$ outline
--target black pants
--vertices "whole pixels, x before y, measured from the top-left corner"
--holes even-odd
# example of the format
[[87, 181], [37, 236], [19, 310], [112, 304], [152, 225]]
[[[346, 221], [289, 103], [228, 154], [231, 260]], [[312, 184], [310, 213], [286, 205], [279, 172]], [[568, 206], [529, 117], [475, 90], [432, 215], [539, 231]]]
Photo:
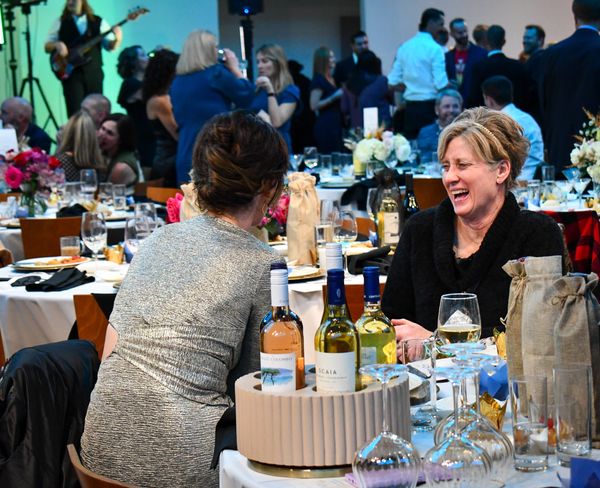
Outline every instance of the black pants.
[[434, 122], [436, 118], [435, 111], [435, 100], [429, 100], [425, 101], [407, 101], [405, 110], [404, 111], [404, 134], [407, 139], [416, 139], [421, 128]]
[[82, 67], [75, 69], [67, 80], [62, 81], [64, 94], [68, 118], [80, 109], [81, 103], [86, 96], [93, 93], [102, 93], [103, 87], [103, 73], [100, 66], [93, 66], [91, 63]]

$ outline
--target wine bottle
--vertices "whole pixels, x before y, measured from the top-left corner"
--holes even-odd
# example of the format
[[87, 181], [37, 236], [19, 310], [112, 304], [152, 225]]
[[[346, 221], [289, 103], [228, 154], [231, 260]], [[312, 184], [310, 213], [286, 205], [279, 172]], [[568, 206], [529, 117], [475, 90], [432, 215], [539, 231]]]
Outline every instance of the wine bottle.
[[419, 206], [414, 193], [413, 177], [412, 173], [405, 173], [405, 183], [406, 187], [405, 196], [403, 203], [403, 225], [413, 215], [420, 211]]
[[374, 266], [368, 266], [363, 269], [364, 283], [364, 312], [356, 323], [356, 327], [360, 336], [361, 366], [372, 364], [396, 364], [396, 341], [395, 330], [391, 322], [381, 310], [379, 279], [379, 269]]
[[[326, 243], [326, 267], [327, 271], [334, 269], [344, 269], [344, 259], [342, 251], [342, 247], [341, 243]], [[328, 313], [328, 305], [327, 300], [324, 305], [324, 308], [321, 320], [321, 323], [324, 322], [327, 317]], [[345, 303], [347, 310], [349, 310], [346, 301]]]
[[316, 367], [316, 386], [318, 392], [352, 392], [360, 389], [360, 377], [358, 372], [360, 365], [360, 342], [358, 332], [349, 317], [345, 302], [344, 273], [343, 269], [330, 269], [328, 273], [327, 281], [328, 291], [327, 317], [321, 324], [315, 335]]
[[277, 263], [271, 266], [271, 300], [272, 308], [263, 319], [260, 326], [260, 349], [261, 383], [263, 391], [287, 392], [302, 388], [305, 383], [304, 362], [303, 327], [299, 317], [289, 309], [288, 282], [288, 272], [286, 267]]
[[392, 189], [387, 188], [383, 190], [380, 206], [377, 213], [378, 235], [380, 246], [389, 245], [393, 247], [397, 246], [400, 235], [400, 208], [398, 202], [394, 197]]

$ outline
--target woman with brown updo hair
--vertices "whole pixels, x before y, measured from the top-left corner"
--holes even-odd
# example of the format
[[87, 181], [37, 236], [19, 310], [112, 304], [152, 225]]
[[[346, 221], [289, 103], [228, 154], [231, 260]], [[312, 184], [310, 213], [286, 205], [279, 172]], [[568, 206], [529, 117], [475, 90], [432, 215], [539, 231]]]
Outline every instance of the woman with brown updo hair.
[[233, 383], [240, 376], [259, 369], [259, 325], [270, 304], [270, 265], [280, 260], [270, 248], [253, 237], [247, 230], [259, 223], [267, 207], [280, 193], [288, 164], [286, 145], [276, 129], [253, 114], [237, 111], [210, 119], [197, 139], [193, 154], [193, 182], [199, 204], [207, 212], [187, 221], [158, 228], [140, 247], [117, 296], [106, 337], [104, 356], [88, 409], [82, 441], [82, 461], [94, 472], [137, 486], [218, 486], [218, 472], [209, 468], [213, 452], [215, 427], [222, 414], [233, 401]]

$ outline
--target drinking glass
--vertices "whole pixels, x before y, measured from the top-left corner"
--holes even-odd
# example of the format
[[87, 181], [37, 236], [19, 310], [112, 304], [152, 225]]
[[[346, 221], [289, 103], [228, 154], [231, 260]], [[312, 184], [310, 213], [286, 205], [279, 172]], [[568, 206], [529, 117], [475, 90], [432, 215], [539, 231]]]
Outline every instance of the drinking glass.
[[563, 201], [566, 205], [568, 202], [568, 196], [571, 192], [573, 188], [573, 182], [569, 180], [556, 180], [555, 183], [561, 194], [561, 201]]
[[[491, 471], [491, 459], [484, 449], [479, 447], [468, 439], [461, 435], [459, 428], [455, 425], [446, 439], [438, 445], [429, 450], [424, 457], [424, 472], [429, 486], [450, 487], [476, 487], [487, 486], [488, 479]], [[454, 367], [450, 368], [436, 368], [436, 373], [447, 377], [452, 384], [454, 417], [458, 419], [458, 397], [461, 381], [474, 373], [474, 369], [466, 367]]]
[[555, 179], [555, 167], [552, 165], [546, 164], [541, 166], [541, 177], [543, 182], [550, 181], [554, 181]]
[[322, 178], [330, 178], [332, 175], [332, 159], [331, 155], [326, 154], [322, 154], [319, 156], [320, 164], [320, 173]]
[[306, 167], [310, 169], [314, 169], [318, 165], [319, 159], [318, 151], [316, 147], [305, 147], [303, 155], [304, 159], [304, 163]]
[[331, 168], [332, 176], [337, 176], [341, 174], [341, 170], [343, 163], [343, 153], [339, 152], [332, 152], [331, 157]]
[[125, 228], [124, 235], [126, 248], [127, 247], [133, 256], [138, 252], [141, 242], [152, 233], [152, 229], [148, 224], [147, 218], [134, 218], [132, 219], [127, 219], [125, 223]]
[[293, 172], [298, 171], [299, 167], [302, 162], [304, 157], [303, 154], [290, 154], [289, 159], [290, 164], [290, 168]]
[[101, 203], [110, 204], [112, 203], [113, 195], [113, 184], [109, 182], [104, 182], [99, 184], [98, 199]]
[[419, 149], [418, 144], [416, 140], [411, 140], [410, 143], [411, 150], [408, 161], [409, 165], [414, 167], [419, 165], [421, 161], [421, 152]]
[[123, 184], [115, 184], [112, 186], [113, 198], [113, 204], [115, 210], [127, 210], [126, 191], [126, 186]]
[[528, 207], [534, 206], [538, 207], [540, 206], [541, 190], [540, 180], [531, 180], [527, 182], [528, 198]]
[[151, 233], [158, 226], [158, 222], [155, 205], [151, 202], [143, 202], [141, 203], [136, 203], [134, 207], [134, 216], [135, 220], [139, 221], [137, 225], [142, 225], [143, 221], [148, 228]]
[[547, 469], [548, 465], [547, 383], [545, 376], [527, 375], [509, 379], [509, 386], [513, 425], [515, 469], [522, 471], [541, 471]]
[[439, 306], [437, 336], [443, 343], [477, 342], [481, 334], [481, 321], [477, 295], [470, 293], [454, 293], [442, 295]]
[[557, 455], [559, 463], [563, 466], [570, 466], [571, 457], [590, 457], [592, 447], [592, 371], [590, 366], [577, 364], [565, 364], [555, 367], [553, 371], [554, 387], [554, 399], [556, 411]]
[[92, 169], [81, 169], [80, 172], [81, 192], [84, 200], [93, 200], [94, 194], [96, 192], [98, 185], [98, 179], [96, 170]]
[[362, 488], [389, 486], [404, 488], [414, 488], [417, 482], [420, 468], [420, 457], [412, 443], [389, 431], [388, 414], [388, 398], [387, 385], [391, 379], [400, 377], [402, 381], [407, 381], [406, 367], [402, 365], [384, 364], [374, 364], [360, 368], [360, 373], [377, 379], [382, 385], [383, 424], [381, 433], [361, 447], [356, 453], [353, 463], [353, 472]]
[[79, 200], [79, 196], [81, 192], [81, 182], [66, 182], [64, 188], [64, 193], [63, 200], [66, 204], [68, 206], [75, 204]]
[[104, 216], [101, 212], [86, 212], [82, 215], [81, 230], [81, 234], [84, 244], [93, 252], [94, 261], [97, 261], [98, 256], [97, 255], [107, 244], [107, 228]]
[[582, 208], [582, 196], [583, 192], [590, 182], [592, 180], [589, 178], [577, 178], [573, 180], [574, 187], [578, 197], [578, 208]]
[[337, 242], [347, 243], [355, 241], [358, 235], [357, 224], [356, 219], [353, 212], [348, 210], [340, 210], [334, 223], [334, 235]]
[[60, 238], [60, 250], [61, 256], [77, 256], [81, 254], [81, 242], [79, 236], [64, 236]]

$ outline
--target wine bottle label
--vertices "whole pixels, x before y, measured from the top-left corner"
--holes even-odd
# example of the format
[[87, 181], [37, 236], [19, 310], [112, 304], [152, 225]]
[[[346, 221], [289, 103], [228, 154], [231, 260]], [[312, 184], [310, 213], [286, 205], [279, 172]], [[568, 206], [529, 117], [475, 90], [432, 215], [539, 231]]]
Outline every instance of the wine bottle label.
[[383, 244], [386, 245], [397, 244], [399, 240], [400, 234], [399, 232], [400, 226], [399, 212], [390, 212], [392, 213], [385, 212], [383, 215]]
[[361, 367], [368, 365], [377, 363], [377, 347], [361, 347]]
[[316, 384], [318, 392], [354, 392], [356, 388], [355, 352], [337, 353], [327, 353], [316, 351]]
[[276, 354], [260, 353], [260, 354], [261, 376], [261, 385], [262, 391], [273, 392], [288, 392], [296, 390], [296, 353]]

